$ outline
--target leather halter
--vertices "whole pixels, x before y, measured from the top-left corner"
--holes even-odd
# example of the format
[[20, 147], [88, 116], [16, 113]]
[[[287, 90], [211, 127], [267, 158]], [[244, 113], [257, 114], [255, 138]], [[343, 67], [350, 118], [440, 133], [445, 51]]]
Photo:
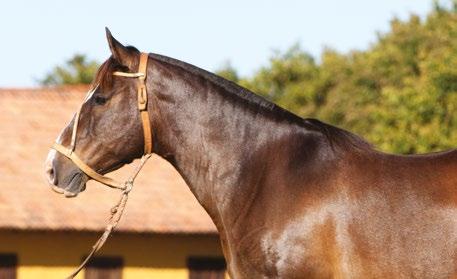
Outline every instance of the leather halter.
[[[130, 78], [138, 78], [138, 107], [143, 127], [144, 139], [144, 153], [139, 163], [130, 177], [123, 183], [117, 181], [109, 177], [100, 174], [83, 162], [75, 152], [77, 130], [82, 106], [80, 107], [75, 116], [73, 127], [70, 147], [67, 148], [58, 143], [54, 143], [52, 148], [68, 158], [82, 171], [90, 177], [95, 180], [110, 187], [122, 190], [122, 194], [116, 205], [111, 209], [111, 216], [103, 234], [97, 241], [88, 255], [84, 260], [67, 278], [73, 278], [81, 271], [91, 258], [103, 245], [113, 230], [118, 224], [123, 213], [127, 202], [129, 193], [132, 189], [134, 181], [144, 165], [151, 156], [152, 150], [153, 137], [147, 108], [148, 98], [145, 80], [147, 76], [147, 71], [148, 53], [141, 53], [139, 64], [139, 68], [137, 73], [116, 72], [112, 75]], [[90, 97], [97, 89], [98, 85], [88, 93], [85, 100], [87, 101]]]
[[[115, 72], [112, 75], [130, 78], [138, 78], [138, 99], [137, 103], [142, 123], [144, 135], [144, 154], [147, 155], [152, 153], [152, 132], [147, 108], [148, 98], [145, 80], [147, 76], [147, 71], [148, 53], [141, 53], [140, 58], [138, 71], [137, 73]], [[110, 187], [124, 190], [127, 186], [127, 182], [122, 183], [99, 173], [85, 163], [75, 152], [77, 130], [82, 105], [77, 112], [74, 120], [70, 147], [67, 148], [58, 143], [54, 143], [52, 147], [54, 149], [71, 160], [80, 170], [93, 179]], [[87, 100], [98, 87], [97, 85], [95, 88], [88, 92], [86, 99]]]

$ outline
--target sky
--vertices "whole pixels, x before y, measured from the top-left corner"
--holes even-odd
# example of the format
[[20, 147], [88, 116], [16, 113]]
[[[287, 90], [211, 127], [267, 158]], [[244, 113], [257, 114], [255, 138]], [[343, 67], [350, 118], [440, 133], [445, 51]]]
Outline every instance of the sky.
[[15, 0], [0, 2], [0, 87], [29, 87], [38, 86], [37, 81], [55, 66], [63, 63], [77, 53], [87, 54], [89, 58], [102, 62], [110, 55], [103, 27], [109, 27], [113, 35], [122, 43], [132, 45], [143, 51], [158, 53], [182, 60], [211, 71], [219, 69], [229, 61], [243, 76], [250, 75], [267, 63], [275, 50], [283, 51], [298, 42], [303, 49], [318, 57], [325, 46], [344, 52], [357, 49], [365, 49], [375, 41], [377, 32], [386, 32], [389, 28], [389, 22], [394, 16], [406, 20], [412, 12], [424, 17], [432, 6], [432, 0], [313, 0], [250, 0], [233, 0], [229, 1], [207, 0], [118, 1], [84, 0], [73, 1], [43, 0], [35, 1]]

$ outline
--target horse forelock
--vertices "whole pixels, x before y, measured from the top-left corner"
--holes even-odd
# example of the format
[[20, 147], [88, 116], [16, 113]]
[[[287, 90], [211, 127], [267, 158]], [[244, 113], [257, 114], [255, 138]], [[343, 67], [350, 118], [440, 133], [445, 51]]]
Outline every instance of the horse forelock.
[[103, 89], [110, 88], [112, 87], [113, 79], [113, 73], [116, 71], [121, 71], [128, 72], [128, 69], [124, 66], [118, 63], [113, 57], [114, 56], [110, 56], [106, 61], [102, 63], [102, 64], [97, 71], [94, 80], [91, 85], [91, 89], [93, 89], [98, 86], [102, 88]]

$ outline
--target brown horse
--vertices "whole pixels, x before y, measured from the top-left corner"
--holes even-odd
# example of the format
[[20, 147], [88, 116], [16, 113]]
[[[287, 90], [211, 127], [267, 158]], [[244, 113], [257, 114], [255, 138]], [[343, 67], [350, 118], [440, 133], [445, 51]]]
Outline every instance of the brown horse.
[[[362, 139], [348, 132], [312, 119], [303, 119], [231, 82], [189, 64], [156, 54], [149, 54], [146, 85], [149, 94], [148, 108], [154, 137], [153, 152], [169, 161], [181, 174], [198, 200], [212, 218], [219, 232], [230, 275], [234, 278], [457, 278], [457, 150], [425, 155], [403, 156], [386, 154], [375, 150]], [[108, 173], [141, 156], [144, 145], [143, 131], [137, 105], [137, 80], [111, 75], [115, 71], [137, 71], [140, 52], [134, 48], [123, 46], [107, 32], [108, 40], [112, 55], [101, 67], [95, 79], [98, 88], [82, 107], [75, 151], [88, 165], [101, 173]], [[61, 188], [69, 197], [83, 191], [89, 178], [68, 159], [52, 150], [47, 159], [47, 174], [52, 185]], [[58, 143], [69, 146], [72, 128], [71, 122], [59, 136]]]

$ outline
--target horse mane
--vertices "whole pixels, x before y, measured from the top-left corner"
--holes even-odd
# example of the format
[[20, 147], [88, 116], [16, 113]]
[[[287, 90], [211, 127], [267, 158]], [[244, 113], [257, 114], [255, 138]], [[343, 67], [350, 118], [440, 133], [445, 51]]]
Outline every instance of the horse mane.
[[150, 54], [151, 57], [159, 61], [173, 66], [178, 67], [191, 74], [201, 77], [206, 80], [223, 89], [231, 95], [235, 96], [251, 106], [254, 107], [256, 112], [264, 111], [268, 114], [273, 114], [276, 118], [289, 120], [288, 121], [305, 127], [305, 128], [319, 132], [327, 138], [332, 147], [338, 146], [351, 147], [367, 150], [372, 149], [372, 146], [362, 138], [350, 132], [331, 125], [327, 124], [316, 119], [308, 118], [304, 119], [252, 92], [247, 89], [242, 87], [235, 83], [203, 69], [179, 60], [158, 54]]
[[228, 95], [234, 96], [240, 99], [245, 103], [257, 108], [261, 108], [265, 111], [273, 112], [275, 115], [279, 115], [295, 121], [302, 121], [302, 118], [284, 109], [260, 96], [242, 87], [235, 83], [210, 72], [195, 66], [179, 60], [158, 54], [150, 54], [151, 57], [161, 62], [180, 68], [189, 73], [195, 76], [199, 76], [217, 87], [224, 89], [223, 91], [229, 93]]

